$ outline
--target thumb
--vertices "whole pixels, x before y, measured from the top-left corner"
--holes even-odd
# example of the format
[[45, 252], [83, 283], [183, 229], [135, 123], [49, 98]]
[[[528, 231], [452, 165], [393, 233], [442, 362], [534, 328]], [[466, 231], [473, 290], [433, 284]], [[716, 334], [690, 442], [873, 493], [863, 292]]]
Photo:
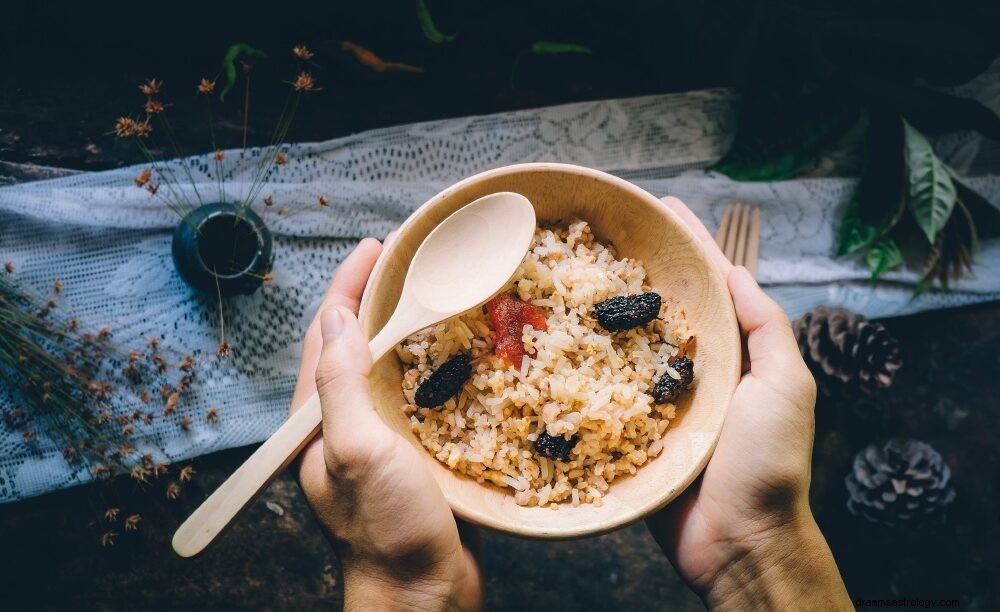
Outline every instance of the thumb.
[[316, 381], [322, 410], [324, 446], [328, 469], [345, 461], [350, 462], [355, 449], [363, 452], [373, 436], [389, 431], [375, 411], [369, 385], [368, 375], [372, 366], [371, 356], [366, 339], [357, 319], [350, 310], [342, 306], [330, 306], [321, 313], [320, 320], [323, 345], [316, 373]]
[[762, 290], [745, 267], [737, 266], [730, 271], [727, 280], [742, 333], [746, 336], [751, 372], [754, 376], [778, 383], [799, 368], [804, 366], [798, 346], [785, 311]]

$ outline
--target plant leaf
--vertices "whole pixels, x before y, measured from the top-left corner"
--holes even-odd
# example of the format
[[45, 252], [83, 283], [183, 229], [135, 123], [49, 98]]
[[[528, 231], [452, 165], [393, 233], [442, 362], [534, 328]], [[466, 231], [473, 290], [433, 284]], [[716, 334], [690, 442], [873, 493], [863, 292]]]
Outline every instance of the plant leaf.
[[895, 227], [905, 211], [905, 185], [906, 177], [903, 144], [904, 135], [902, 121], [898, 115], [881, 112], [871, 112], [866, 137], [864, 171], [847, 205], [840, 227], [835, 255], [841, 256], [861, 250]]
[[265, 53], [244, 43], [237, 43], [230, 46], [224, 57], [222, 66], [225, 76], [225, 82], [220, 94], [220, 101], [224, 101], [224, 97], [232, 88], [235, 84], [237, 76], [235, 62], [241, 55], [248, 57], [266, 57]]
[[456, 38], [456, 34], [446, 34], [442, 32], [436, 27], [426, 3], [426, 0], [416, 0], [416, 14], [418, 22], [425, 37], [432, 42], [440, 44], [452, 42]]
[[921, 133], [904, 121], [906, 136], [907, 165], [909, 176], [909, 201], [910, 209], [917, 223], [925, 234], [929, 242], [933, 244], [936, 238], [947, 222], [953, 211], [956, 197], [955, 187], [944, 165], [935, 154], [929, 142]]
[[871, 280], [875, 282], [885, 271], [900, 265], [903, 261], [902, 253], [895, 241], [891, 236], [885, 235], [872, 245], [865, 256], [865, 260], [871, 272]]
[[828, 89], [805, 94], [789, 91], [750, 91], [745, 94], [735, 140], [726, 155], [710, 168], [726, 175], [735, 180], [748, 181], [780, 180], [793, 176], [816, 160], [822, 151], [841, 137], [857, 122], [860, 110], [857, 104]]
[[994, 206], [984, 197], [974, 190], [963, 183], [952, 168], [946, 166], [956, 190], [957, 201], [961, 202], [969, 212], [977, 228], [979, 238], [985, 240], [1000, 237], [1000, 209]]
[[532, 44], [530, 48], [531, 53], [538, 55], [561, 54], [590, 54], [593, 52], [587, 47], [579, 44], [547, 41], [539, 41]]
[[838, 232], [838, 240], [835, 253], [838, 257], [858, 251], [873, 242], [879, 236], [879, 228], [864, 221], [860, 216], [862, 184], [860, 180], [855, 188], [847, 205]]

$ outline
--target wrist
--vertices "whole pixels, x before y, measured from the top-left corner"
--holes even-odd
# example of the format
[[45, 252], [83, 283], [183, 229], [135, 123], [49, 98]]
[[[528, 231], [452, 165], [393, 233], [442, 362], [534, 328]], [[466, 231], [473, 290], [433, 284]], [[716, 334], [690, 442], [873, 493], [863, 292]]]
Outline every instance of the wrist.
[[471, 610], [480, 608], [481, 594], [481, 584], [477, 566], [469, 553], [463, 550], [460, 563], [448, 563], [419, 572], [413, 572], [411, 568], [394, 568], [353, 560], [343, 562], [343, 573], [345, 597], [344, 610], [394, 610], [403, 609], [436, 610]]
[[728, 561], [720, 570], [702, 596], [707, 607], [712, 610], [763, 609], [767, 610], [812, 609], [853, 610], [852, 606], [832, 554], [810, 511], [806, 508], [795, 513], [784, 521], [761, 530], [734, 538], [726, 543], [729, 548]]

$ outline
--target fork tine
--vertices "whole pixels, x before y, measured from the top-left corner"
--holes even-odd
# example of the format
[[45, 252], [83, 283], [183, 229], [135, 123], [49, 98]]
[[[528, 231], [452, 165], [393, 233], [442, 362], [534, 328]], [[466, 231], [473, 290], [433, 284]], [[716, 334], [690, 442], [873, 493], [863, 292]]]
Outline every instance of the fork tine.
[[759, 252], [760, 230], [760, 208], [754, 207], [752, 218], [750, 225], [747, 248], [746, 247], [745, 266], [753, 277], [756, 278]]

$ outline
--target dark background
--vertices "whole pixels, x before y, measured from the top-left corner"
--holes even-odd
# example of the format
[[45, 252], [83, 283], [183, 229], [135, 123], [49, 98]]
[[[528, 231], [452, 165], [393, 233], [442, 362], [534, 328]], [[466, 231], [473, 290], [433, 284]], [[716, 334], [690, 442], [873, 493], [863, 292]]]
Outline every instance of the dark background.
[[[227, 46], [242, 41], [267, 51], [271, 58], [254, 63], [250, 144], [268, 141], [293, 67], [286, 50], [303, 42], [316, 53], [314, 72], [322, 89], [305, 102], [287, 139], [319, 140], [386, 125], [609, 97], [620, 97], [720, 86], [757, 87], [823, 73], [850, 79], [861, 74], [932, 84], [961, 83], [982, 70], [997, 55], [997, 7], [987, 2], [881, 2], [875, 10], [863, 2], [428, 2], [440, 31], [459, 33], [455, 43], [437, 46], [422, 37], [411, 2], [215, 4], [20, 3], [0, 7], [0, 184], [49, 173], [34, 165], [93, 170], [141, 162], [140, 154], [110, 135], [116, 117], [138, 111], [143, 99], [135, 86], [149, 76], [162, 79], [183, 155], [211, 149], [203, 103], [193, 92], [199, 77], [215, 77]], [[847, 405], [820, 404], [812, 495], [814, 508], [853, 597], [961, 598], [963, 610], [997, 609], [1000, 555], [1000, 459], [996, 450], [1000, 418], [999, 307], [987, 305], [886, 321], [901, 343], [904, 366], [895, 385], [864, 418]], [[342, 594], [337, 564], [291, 478], [282, 477], [218, 544], [197, 560], [180, 560], [168, 549], [169, 536], [184, 516], [253, 450], [245, 447], [197, 459], [195, 483], [177, 503], [123, 480], [111, 491], [87, 486], [0, 507], [0, 587], [8, 609], [294, 609], [339, 603]], [[529, 542], [492, 534], [484, 535], [490, 609], [700, 608], [700, 604], [682, 585], [640, 524], [601, 538], [562, 543]], [[899, 434], [921, 438], [939, 449], [953, 470], [958, 495], [945, 528], [934, 532], [902, 533], [868, 525], [846, 512], [843, 480], [855, 453], [866, 444]], [[96, 519], [110, 496], [144, 516], [140, 531], [105, 549], [95, 543], [101, 529]], [[341, 40], [353, 40], [387, 59], [423, 66], [426, 74], [373, 73], [338, 48]], [[237, 147], [243, 137], [240, 86], [228, 97], [219, 122], [220, 147]], [[594, 54], [534, 56], [524, 51], [538, 39], [588, 45]]]

